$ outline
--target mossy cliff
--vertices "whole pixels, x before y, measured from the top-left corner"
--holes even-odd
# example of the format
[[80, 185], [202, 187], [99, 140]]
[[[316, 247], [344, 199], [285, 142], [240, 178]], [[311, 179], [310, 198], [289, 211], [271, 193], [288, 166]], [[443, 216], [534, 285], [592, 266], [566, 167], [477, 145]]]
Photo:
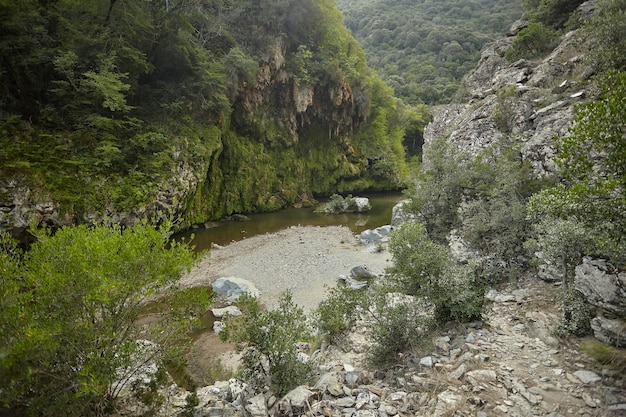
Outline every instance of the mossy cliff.
[[6, 42], [0, 42], [0, 69], [7, 75], [0, 83], [0, 146], [0, 228], [20, 228], [37, 221], [55, 225], [99, 221], [105, 217], [124, 223], [171, 213], [179, 218], [181, 227], [235, 213], [273, 210], [311, 201], [314, 195], [369, 190], [388, 190], [400, 187], [406, 168], [402, 142], [406, 117], [390, 91], [366, 65], [362, 50], [344, 27], [341, 15], [331, 0], [265, 0], [260, 2], [212, 1], [148, 2], [121, 7], [117, 2], [99, 1], [89, 5], [60, 1], [49, 4], [0, 4], [0, 30]]

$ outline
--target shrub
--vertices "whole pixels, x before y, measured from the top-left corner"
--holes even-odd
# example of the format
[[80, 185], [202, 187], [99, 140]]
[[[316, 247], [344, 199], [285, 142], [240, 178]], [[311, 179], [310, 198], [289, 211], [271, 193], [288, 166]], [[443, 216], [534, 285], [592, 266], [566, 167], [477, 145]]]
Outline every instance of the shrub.
[[329, 337], [331, 341], [344, 333], [353, 329], [359, 317], [359, 311], [366, 306], [367, 299], [365, 290], [354, 290], [344, 286], [337, 286], [329, 289], [327, 298], [322, 301], [316, 311], [318, 327], [322, 335]]
[[375, 301], [369, 311], [373, 320], [372, 325], [369, 330], [372, 344], [368, 353], [370, 362], [376, 366], [385, 366], [391, 363], [397, 362], [399, 354], [410, 350], [418, 345], [426, 333], [433, 327], [433, 323], [428, 314], [432, 309], [427, 303], [409, 296], [403, 297], [399, 294], [388, 293], [377, 296]]
[[243, 352], [242, 361], [244, 369], [243, 377], [252, 383], [260, 386], [269, 383], [277, 395], [281, 396], [297, 386], [308, 381], [313, 373], [313, 365], [309, 362], [305, 362], [298, 357], [298, 342], [312, 340], [312, 330], [302, 309], [293, 303], [291, 293], [287, 292], [279, 301], [278, 307], [273, 310], [262, 310], [257, 298], [244, 295], [238, 299], [243, 315], [239, 317], [229, 319], [224, 330], [220, 334], [221, 340], [237, 343], [238, 350]]
[[457, 265], [453, 260], [449, 258], [447, 248], [431, 241], [427, 236], [423, 224], [404, 224], [391, 235], [389, 249], [393, 256], [395, 266], [394, 277], [399, 289], [408, 294], [423, 297], [435, 305], [435, 317], [440, 322], [451, 320], [463, 322], [478, 318], [482, 312], [483, 289], [475, 272], [475, 268], [470, 265]]
[[[132, 382], [143, 364], [144, 356], [162, 371], [166, 360], [180, 358], [188, 337], [187, 332], [209, 305], [207, 292], [187, 291], [176, 293], [162, 315], [163, 322], [146, 330], [136, 324], [148, 297], [165, 290], [172, 292], [182, 273], [192, 264], [193, 255], [186, 244], [171, 241], [169, 223], [159, 228], [143, 223], [124, 229], [119, 226], [78, 226], [61, 228], [56, 233], [36, 232], [38, 240], [23, 257], [4, 238], [0, 254], [0, 286], [3, 296], [1, 303], [0, 328], [3, 336], [0, 359], [0, 407], [9, 408], [9, 414], [47, 416], [63, 415], [68, 416], [103, 415], [112, 409], [121, 390]], [[158, 399], [154, 395], [165, 379], [157, 379], [144, 386], [134, 386], [139, 397], [158, 406]], [[137, 341], [147, 337], [153, 341], [148, 352]]]
[[510, 62], [516, 61], [520, 59], [532, 59], [540, 57], [554, 49], [557, 45], [559, 37], [558, 33], [538, 22], [530, 22], [515, 38], [509, 49], [505, 53], [505, 58]]

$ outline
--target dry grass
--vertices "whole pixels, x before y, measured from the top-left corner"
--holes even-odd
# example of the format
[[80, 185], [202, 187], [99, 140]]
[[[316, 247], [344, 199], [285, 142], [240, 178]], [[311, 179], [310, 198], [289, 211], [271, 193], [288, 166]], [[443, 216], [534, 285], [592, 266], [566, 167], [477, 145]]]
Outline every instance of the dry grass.
[[606, 344], [595, 339], [590, 339], [581, 343], [581, 349], [590, 356], [597, 361], [608, 368], [616, 372], [616, 374], [622, 377], [626, 374], [626, 349], [622, 348], [618, 348], [614, 346]]

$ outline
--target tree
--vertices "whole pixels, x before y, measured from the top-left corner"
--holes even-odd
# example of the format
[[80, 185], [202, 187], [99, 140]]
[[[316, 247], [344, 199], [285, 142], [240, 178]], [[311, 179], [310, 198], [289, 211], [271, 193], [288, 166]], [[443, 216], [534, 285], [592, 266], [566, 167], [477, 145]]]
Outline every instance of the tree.
[[563, 294], [563, 303], [565, 304], [569, 295], [569, 282], [573, 276], [575, 267], [580, 263], [583, 254], [589, 247], [591, 243], [591, 238], [588, 230], [579, 222], [574, 219], [547, 218], [534, 226], [537, 234], [536, 247], [541, 253], [542, 257], [561, 270], [561, 275]]
[[574, 122], [567, 136], [558, 139], [558, 154], [556, 160], [563, 182], [555, 187], [546, 189], [532, 197], [530, 202], [531, 214], [538, 218], [548, 216], [567, 220], [573, 217], [584, 223], [593, 235], [597, 252], [611, 258], [617, 265], [626, 261], [626, 219], [623, 214], [626, 206], [626, 92], [626, 72], [610, 72], [600, 84], [602, 92], [597, 100], [591, 101], [578, 107]]
[[[167, 360], [181, 360], [181, 348], [187, 339], [186, 334], [196, 317], [208, 307], [207, 292], [189, 291], [175, 292], [176, 284], [181, 275], [192, 263], [194, 257], [186, 244], [171, 241], [170, 224], [158, 227], [142, 223], [128, 228], [117, 226], [78, 226], [61, 228], [53, 234], [48, 231], [35, 232], [38, 240], [22, 258], [6, 244], [0, 258], [0, 268], [10, 273], [1, 277], [2, 293], [6, 295], [3, 301], [0, 328], [3, 338], [0, 347], [0, 405], [15, 414], [46, 416], [65, 415], [70, 416], [103, 415], [115, 406], [115, 400], [123, 389], [146, 389], [138, 382], [130, 386], [143, 363], [154, 361], [161, 370]], [[136, 324], [148, 301], [166, 290], [172, 294], [162, 315], [164, 320], [152, 327], [142, 328]], [[147, 337], [153, 343], [139, 342]]]

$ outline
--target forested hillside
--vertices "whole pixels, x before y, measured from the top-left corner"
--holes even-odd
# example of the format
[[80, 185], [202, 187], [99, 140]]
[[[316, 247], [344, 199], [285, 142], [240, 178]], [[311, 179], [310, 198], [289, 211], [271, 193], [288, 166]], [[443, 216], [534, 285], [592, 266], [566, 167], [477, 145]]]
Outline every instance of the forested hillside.
[[522, 1], [503, 0], [337, 0], [338, 6], [345, 16], [346, 24], [365, 51], [369, 65], [376, 69], [386, 83], [394, 88], [396, 96], [411, 104], [421, 103], [434, 104], [449, 102], [459, 87], [461, 78], [477, 64], [482, 49], [485, 44], [503, 36], [510, 26], [522, 13]]
[[366, 65], [363, 52], [344, 25], [333, 0], [274, 0], [252, 1], [218, 0], [178, 0], [162, 1], [96, 0], [87, 2], [68, 0], [46, 1], [0, 1], [0, 227], [24, 226], [34, 221], [62, 224], [94, 220], [106, 215], [124, 223], [170, 210], [181, 216], [183, 225], [240, 212], [269, 210], [307, 202], [315, 194], [396, 188], [401, 184], [405, 163], [402, 142], [404, 121], [391, 92]]

